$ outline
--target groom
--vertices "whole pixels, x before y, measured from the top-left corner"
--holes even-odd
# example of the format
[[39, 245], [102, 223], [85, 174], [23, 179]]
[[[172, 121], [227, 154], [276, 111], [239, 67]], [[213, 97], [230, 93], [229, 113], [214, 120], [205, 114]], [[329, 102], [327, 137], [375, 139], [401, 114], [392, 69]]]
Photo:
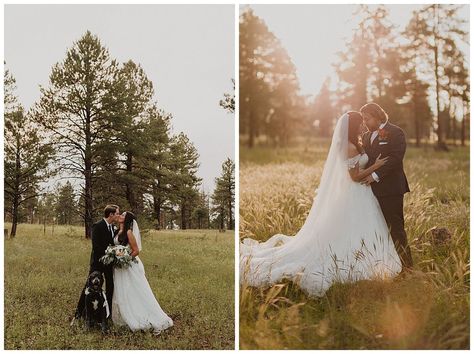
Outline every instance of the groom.
[[378, 156], [385, 157], [389, 157], [386, 164], [367, 177], [362, 182], [363, 184], [370, 185], [374, 194], [377, 198], [391, 234], [392, 239], [402, 264], [402, 272], [404, 272], [412, 270], [413, 262], [404, 227], [403, 200], [404, 194], [410, 191], [406, 177], [403, 168], [403, 159], [406, 148], [406, 144], [405, 135], [402, 129], [395, 125], [388, 122], [388, 116], [384, 110], [378, 105], [374, 103], [368, 103], [360, 109], [365, 124], [369, 130], [362, 137], [363, 147], [369, 158], [368, 166], [372, 165]]
[[[118, 205], [107, 205], [104, 210], [104, 218], [93, 225], [92, 232], [92, 249], [91, 253], [89, 274], [95, 271], [101, 271], [104, 275], [106, 286], [106, 296], [109, 308], [110, 314], [112, 313], [112, 300], [114, 287], [113, 278], [113, 269], [111, 265], [107, 266], [100, 262], [100, 258], [105, 255], [105, 252], [108, 246], [114, 244], [114, 237], [117, 232], [113, 225], [114, 222], [117, 223], [120, 215], [120, 211]], [[84, 312], [85, 306], [85, 286], [79, 300], [75, 314], [76, 319], [80, 318]]]

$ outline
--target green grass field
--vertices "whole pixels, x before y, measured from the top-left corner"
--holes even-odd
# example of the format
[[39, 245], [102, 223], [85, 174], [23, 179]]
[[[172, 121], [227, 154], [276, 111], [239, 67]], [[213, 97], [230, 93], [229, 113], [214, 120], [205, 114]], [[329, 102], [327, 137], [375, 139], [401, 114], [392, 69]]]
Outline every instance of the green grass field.
[[[405, 202], [406, 228], [415, 262], [416, 274], [400, 281], [365, 281], [352, 284], [336, 284], [321, 298], [310, 298], [291, 282], [283, 282], [268, 289], [256, 289], [242, 285], [240, 291], [240, 349], [468, 349], [470, 345], [469, 334], [470, 288], [469, 232], [469, 148], [453, 147], [450, 152], [435, 152], [431, 147], [419, 148], [409, 147], [405, 159], [405, 168], [412, 192], [406, 195]], [[277, 233], [295, 234], [303, 224], [312, 202], [329, 146], [329, 141], [319, 140], [299, 143], [284, 149], [273, 149], [268, 147], [240, 148], [240, 236], [264, 240]], [[443, 242], [437, 242], [429, 231], [435, 227], [447, 229], [452, 237]]]
[[32, 225], [20, 224], [16, 239], [5, 241], [5, 304], [4, 313], [5, 335], [5, 349], [234, 349], [234, 232], [221, 233], [209, 230], [169, 231], [151, 231], [142, 235], [143, 247], [140, 257], [144, 264], [146, 276], [161, 307], [174, 321], [174, 326], [157, 337], [150, 332], [132, 332], [125, 328], [113, 327], [109, 334], [102, 335], [99, 330], [88, 332], [80, 325], [70, 327], [69, 324], [88, 273], [91, 242], [83, 238], [83, 228], [76, 227], [56, 226], [52, 235], [52, 229], [49, 225], [44, 235], [42, 225]]

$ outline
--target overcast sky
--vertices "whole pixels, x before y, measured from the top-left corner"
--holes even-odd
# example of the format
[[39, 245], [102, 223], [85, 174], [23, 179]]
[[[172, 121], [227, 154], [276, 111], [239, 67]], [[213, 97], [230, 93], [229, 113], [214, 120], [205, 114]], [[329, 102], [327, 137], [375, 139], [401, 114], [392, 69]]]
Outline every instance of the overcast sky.
[[[335, 79], [335, 71], [332, 65], [336, 60], [336, 52], [346, 49], [345, 40], [351, 38], [351, 32], [357, 20], [352, 14], [358, 5], [319, 5], [250, 5], [256, 15], [262, 18], [270, 29], [281, 41], [295, 64], [302, 94], [314, 95], [318, 93], [326, 77], [330, 76]], [[389, 11], [390, 20], [401, 29], [405, 27], [412, 15], [412, 11], [420, 7], [422, 5], [386, 5]], [[469, 19], [469, 6], [464, 6], [460, 13], [465, 19]], [[465, 45], [464, 50], [469, 54], [469, 48]], [[247, 6], [241, 5], [241, 11]]]
[[52, 66], [65, 58], [66, 51], [88, 30], [99, 37], [103, 45], [107, 47], [112, 57], [124, 62], [130, 59], [141, 64], [155, 88], [155, 97], [160, 107], [174, 116], [172, 123], [174, 134], [182, 131], [188, 135], [199, 151], [201, 164], [199, 174], [203, 179], [205, 191], [213, 190], [215, 177], [220, 174], [222, 162], [228, 157], [234, 158], [234, 118], [218, 105], [224, 93], [232, 90], [231, 78], [234, 78], [234, 5], [5, 5], [5, 26], [4, 49], [6, 65], [17, 80], [17, 92], [22, 104], [28, 109], [40, 98], [39, 85], [47, 85]]

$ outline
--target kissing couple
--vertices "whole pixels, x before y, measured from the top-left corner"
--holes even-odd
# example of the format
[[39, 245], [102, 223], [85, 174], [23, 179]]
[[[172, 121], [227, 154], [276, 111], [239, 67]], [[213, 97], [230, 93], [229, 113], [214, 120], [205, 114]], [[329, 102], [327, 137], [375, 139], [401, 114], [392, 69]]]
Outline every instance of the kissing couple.
[[[107, 205], [104, 210], [104, 218], [92, 226], [92, 250], [90, 260], [89, 276], [101, 273], [105, 279], [106, 287], [105, 294], [99, 289], [101, 297], [100, 302], [105, 309], [107, 320], [111, 319], [114, 324], [120, 326], [127, 326], [133, 331], [151, 329], [158, 333], [173, 325], [172, 319], [162, 310], [153, 293], [146, 278], [143, 264], [138, 256], [142, 248], [140, 230], [135, 215], [127, 210], [121, 214], [118, 205]], [[120, 268], [105, 264], [100, 260], [106, 253], [108, 247], [115, 245], [130, 246], [131, 256], [136, 260], [127, 268]], [[75, 313], [75, 319], [85, 317], [87, 309], [86, 298], [91, 289], [87, 282], [81, 294]], [[93, 304], [93, 308], [97, 309], [98, 299], [97, 303]], [[119, 225], [119, 229], [115, 227], [114, 223]]]
[[403, 130], [390, 122], [387, 113], [376, 103], [368, 103], [358, 111], [351, 111], [344, 114], [337, 121], [328, 155], [314, 201], [303, 226], [295, 236], [275, 235], [263, 243], [247, 238], [240, 245], [240, 282], [252, 286], [270, 286], [286, 278], [294, 281], [310, 295], [321, 296], [336, 282], [346, 283], [366, 279], [387, 279], [399, 275], [404, 276], [412, 270], [413, 262], [404, 227], [403, 199], [409, 188], [403, 167], [403, 160], [406, 149], [406, 139]]

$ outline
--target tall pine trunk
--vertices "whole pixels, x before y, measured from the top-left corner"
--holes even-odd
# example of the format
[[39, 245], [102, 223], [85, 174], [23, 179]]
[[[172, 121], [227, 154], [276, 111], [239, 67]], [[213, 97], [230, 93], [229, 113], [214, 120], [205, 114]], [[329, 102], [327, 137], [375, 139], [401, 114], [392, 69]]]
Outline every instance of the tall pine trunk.
[[434, 66], [435, 77], [436, 89], [436, 97], [437, 117], [437, 121], [438, 125], [437, 130], [437, 138], [438, 136], [437, 148], [441, 150], [448, 150], [444, 140], [444, 135], [442, 118], [440, 114], [440, 91], [439, 74], [438, 70], [439, 66], [439, 56], [438, 49], [439, 51], [438, 36], [438, 26], [439, 22], [438, 9], [438, 5], [435, 4], [434, 7], [435, 24], [434, 37], [434, 44], [433, 48], [435, 65]]
[[91, 234], [93, 221], [92, 214], [93, 205], [92, 198], [91, 171], [91, 163], [90, 158], [85, 160], [85, 192], [84, 190], [85, 198], [84, 220], [85, 228], [85, 238], [91, 238]]
[[451, 137], [453, 141], [453, 145], [456, 146], [456, 138], [457, 132], [456, 121], [456, 117], [454, 114], [451, 118], [451, 130], [450, 128], [451, 133]]
[[417, 94], [418, 88], [416, 80], [415, 79], [415, 83], [413, 99], [413, 109], [414, 115], [415, 129], [416, 147], [419, 148], [420, 146], [420, 137], [421, 133], [420, 124], [420, 118], [418, 118], [417, 109]]
[[[463, 115], [461, 125], [461, 146], [465, 146], [466, 127], [466, 114], [468, 114], [468, 109], [464, 110], [464, 107], [463, 110]], [[464, 99], [463, 102], [463, 106], [464, 106], [466, 102]]]
[[253, 112], [250, 113], [249, 122], [249, 134], [248, 147], [253, 149], [255, 137], [256, 133], [256, 129], [255, 124], [253, 117]]
[[153, 205], [156, 222], [155, 227], [156, 230], [160, 230], [161, 228], [161, 198], [159, 198], [155, 196], [153, 196]]
[[186, 211], [185, 204], [184, 201], [181, 205], [181, 229], [185, 230], [186, 228]]
[[15, 157], [15, 177], [14, 188], [12, 208], [12, 227], [10, 235], [11, 238], [15, 237], [17, 228], [18, 220], [18, 214], [20, 194], [19, 189], [20, 191], [20, 178], [21, 162], [20, 147], [19, 149], [20, 143], [18, 136], [16, 141], [17, 147]]
[[[132, 213], [137, 213], [137, 210], [132, 183], [128, 180], [126, 183], [126, 197], [131, 209]], [[133, 170], [133, 157], [131, 153], [127, 151], [126, 170], [129, 176], [132, 174]]]
[[231, 230], [234, 228], [233, 223], [232, 206], [232, 193], [229, 186], [229, 191], [228, 208], [228, 212], [229, 220], [228, 229]]
[[85, 148], [84, 165], [85, 168], [84, 173], [85, 182], [84, 195], [85, 206], [84, 209], [84, 214], [85, 238], [91, 238], [92, 227], [93, 223], [93, 218], [92, 214], [93, 210], [92, 178], [92, 158], [91, 119], [91, 115], [89, 109], [86, 113], [86, 121], [85, 138], [86, 144]]
[[224, 208], [221, 207], [220, 214], [220, 229], [223, 230], [225, 229], [224, 221], [225, 219], [225, 213]]
[[10, 235], [11, 239], [12, 238], [16, 236], [16, 233], [18, 221], [18, 207], [19, 205], [17, 196], [15, 196], [13, 200], [12, 217], [12, 227]]

